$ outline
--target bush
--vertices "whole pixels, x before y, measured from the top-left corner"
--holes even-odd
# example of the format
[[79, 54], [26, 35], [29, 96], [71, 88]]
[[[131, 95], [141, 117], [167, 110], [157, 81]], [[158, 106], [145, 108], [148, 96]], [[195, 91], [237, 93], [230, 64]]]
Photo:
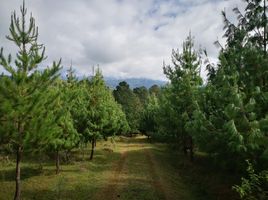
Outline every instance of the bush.
[[268, 170], [264, 170], [257, 174], [254, 169], [251, 163], [247, 160], [248, 166], [247, 170], [248, 176], [248, 178], [243, 178], [242, 176], [241, 180], [242, 182], [240, 186], [238, 185], [233, 186], [234, 190], [239, 193], [241, 199], [246, 200], [267, 200], [268, 198]]

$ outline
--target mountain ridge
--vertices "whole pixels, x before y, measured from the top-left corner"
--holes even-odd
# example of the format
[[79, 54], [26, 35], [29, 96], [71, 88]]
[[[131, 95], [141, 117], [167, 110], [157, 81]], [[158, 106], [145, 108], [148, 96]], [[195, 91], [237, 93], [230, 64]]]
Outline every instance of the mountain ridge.
[[[104, 76], [105, 83], [110, 87], [113, 89], [115, 89], [118, 84], [123, 81], [125, 81], [129, 84], [130, 88], [142, 87], [143, 86], [149, 89], [151, 86], [156, 85], [160, 86], [160, 87], [166, 84], [168, 82], [166, 81], [153, 79], [147, 78], [120, 78], [116, 77]], [[64, 80], [66, 80], [67, 76], [67, 75], [66, 71], [65, 73], [61, 73], [60, 77]], [[82, 80], [83, 78], [87, 78], [92, 76], [79, 76], [79, 75], [75, 77], [79, 80]]]
[[167, 82], [159, 80], [155, 80], [147, 78], [118, 78], [108, 77], [104, 77], [104, 79], [107, 85], [112, 88], [115, 89], [118, 84], [123, 81], [126, 81], [132, 89], [137, 87], [141, 87], [143, 86], [147, 88], [148, 90], [151, 86], [155, 85], [162, 86], [166, 84]]

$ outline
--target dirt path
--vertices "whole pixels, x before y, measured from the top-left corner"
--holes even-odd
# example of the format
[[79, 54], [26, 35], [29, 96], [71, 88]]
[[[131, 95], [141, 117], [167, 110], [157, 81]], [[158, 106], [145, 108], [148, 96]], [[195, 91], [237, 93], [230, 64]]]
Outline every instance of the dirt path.
[[129, 138], [117, 144], [118, 148], [117, 151], [121, 153], [121, 156], [118, 162], [116, 163], [111, 171], [112, 174], [107, 178], [106, 183], [104, 187], [100, 189], [93, 199], [98, 200], [114, 200], [118, 199], [129, 200], [166, 200], [179, 199], [172, 190], [174, 191], [178, 188], [172, 186], [170, 182], [166, 178], [164, 172], [165, 168], [163, 161], [161, 164], [161, 158], [157, 157], [154, 150], [154, 145], [147, 142], [146, 138]]
[[108, 182], [106, 186], [99, 191], [94, 197], [93, 199], [99, 200], [103, 199], [102, 200], [106, 199], [113, 200], [118, 199], [117, 189], [119, 180], [120, 180], [120, 177], [119, 177], [124, 166], [127, 155], [127, 151], [123, 151], [121, 154], [120, 159], [115, 165], [111, 175], [108, 179], [107, 182]]
[[164, 200], [169, 199], [166, 197], [166, 193], [164, 189], [163, 185], [159, 176], [155, 169], [157, 165], [156, 162], [152, 156], [152, 152], [148, 150], [146, 151], [145, 152], [148, 162], [149, 166], [151, 175], [153, 180], [152, 183], [152, 184], [156, 191], [159, 198]]

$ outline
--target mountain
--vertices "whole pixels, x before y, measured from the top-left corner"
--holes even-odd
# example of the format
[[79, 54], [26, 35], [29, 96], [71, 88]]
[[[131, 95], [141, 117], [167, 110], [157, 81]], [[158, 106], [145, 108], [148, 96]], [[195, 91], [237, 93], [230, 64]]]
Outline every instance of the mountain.
[[[144, 78], [120, 78], [108, 77], [104, 77], [104, 79], [107, 85], [112, 88], [115, 89], [118, 84], [123, 81], [126, 81], [132, 89], [138, 87], [144, 86], [149, 89], [151, 86], [155, 85], [162, 86], [166, 84], [167, 83], [166, 81], [156, 80]], [[60, 77], [64, 80], [66, 80], [67, 74], [66, 70], [61, 72]], [[89, 78], [86, 76], [77, 76], [78, 80], [82, 80], [84, 78]]]
[[124, 78], [126, 79], [120, 78], [104, 77], [104, 79], [107, 85], [112, 88], [116, 88], [116, 87], [120, 82], [125, 81], [129, 84], [130, 88], [134, 88], [144, 86], [147, 88], [149, 88], [154, 85], [162, 86], [166, 84], [167, 82], [159, 80], [155, 80], [144, 78]]

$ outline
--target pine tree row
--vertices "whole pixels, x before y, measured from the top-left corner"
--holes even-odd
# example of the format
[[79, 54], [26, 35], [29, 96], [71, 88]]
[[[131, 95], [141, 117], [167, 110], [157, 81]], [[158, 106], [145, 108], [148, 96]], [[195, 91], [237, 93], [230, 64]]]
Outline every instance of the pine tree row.
[[[193, 161], [195, 150], [205, 152], [209, 155], [224, 169], [241, 172], [247, 168], [246, 162], [250, 163], [248, 168], [249, 178], [242, 181], [242, 185], [235, 187], [242, 199], [268, 199], [268, 193], [268, 68], [268, 58], [267, 47], [268, 39], [267, 2], [262, 0], [245, 0], [246, 7], [244, 11], [234, 8], [234, 12], [237, 17], [237, 23], [232, 23], [228, 18], [225, 12], [222, 12], [225, 33], [226, 45], [222, 46], [219, 42], [214, 43], [221, 48], [217, 65], [208, 62], [206, 51], [195, 51], [193, 38], [190, 34], [183, 44], [182, 51], [172, 50], [172, 65], [164, 65], [164, 72], [170, 83], [162, 89], [158, 98], [149, 100], [144, 118], [148, 121], [147, 129], [153, 133], [153, 137], [163, 140], [175, 142], [180, 145], [185, 153], [189, 152]], [[203, 84], [200, 74], [201, 68], [206, 66], [208, 74]]]
[[24, 4], [21, 8], [21, 17], [17, 17], [15, 12], [11, 16], [10, 35], [6, 37], [17, 46], [18, 51], [14, 60], [10, 55], [6, 57], [2, 48], [0, 52], [0, 64], [6, 72], [0, 76], [0, 136], [1, 150], [6, 150], [10, 154], [15, 154], [16, 158], [16, 188], [14, 198], [16, 200], [21, 199], [21, 189], [20, 185], [21, 169], [21, 165], [24, 153], [46, 153], [55, 155], [56, 173], [60, 172], [60, 156], [62, 151], [66, 152], [67, 156], [72, 149], [82, 146], [88, 143], [92, 143], [92, 148], [90, 159], [93, 159], [94, 148], [96, 144], [97, 139], [128, 132], [129, 127], [124, 113], [121, 107], [115, 100], [110, 89], [106, 86], [99, 69], [93, 77], [78, 81], [75, 77], [74, 73], [71, 68], [68, 72], [67, 80], [63, 80], [59, 78], [59, 74], [61, 67], [61, 62], [54, 62], [52, 66], [45, 68], [41, 66], [45, 58], [45, 49], [43, 45], [38, 43], [38, 29], [35, 25], [35, 20], [31, 15], [29, 25], [26, 21], [27, 15], [27, 11]]

